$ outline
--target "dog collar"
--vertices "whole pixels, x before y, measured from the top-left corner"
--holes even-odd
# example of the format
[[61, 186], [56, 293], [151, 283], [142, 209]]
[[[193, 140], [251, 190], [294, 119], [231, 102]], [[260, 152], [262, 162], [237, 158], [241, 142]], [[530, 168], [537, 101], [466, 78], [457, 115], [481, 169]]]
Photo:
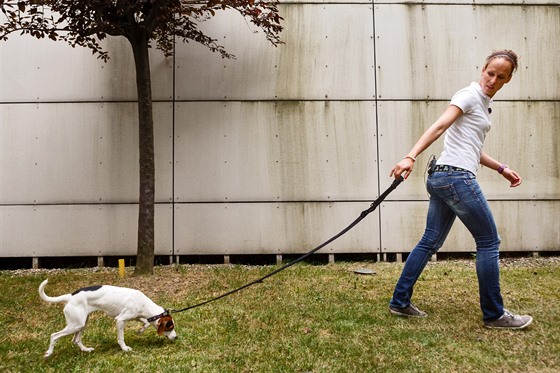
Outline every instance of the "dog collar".
[[152, 322], [157, 320], [163, 317], [171, 315], [170, 314], [170, 310], [165, 310], [164, 312], [155, 316], [153, 316], [147, 319], [147, 321], [151, 323]]

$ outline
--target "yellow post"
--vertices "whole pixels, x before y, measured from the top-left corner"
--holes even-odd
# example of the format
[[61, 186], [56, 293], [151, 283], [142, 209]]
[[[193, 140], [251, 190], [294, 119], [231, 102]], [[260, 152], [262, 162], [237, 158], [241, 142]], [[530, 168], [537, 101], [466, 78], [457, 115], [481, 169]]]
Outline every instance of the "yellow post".
[[118, 260], [119, 268], [119, 273], [120, 277], [124, 277], [125, 275], [125, 261], [124, 259], [120, 259]]

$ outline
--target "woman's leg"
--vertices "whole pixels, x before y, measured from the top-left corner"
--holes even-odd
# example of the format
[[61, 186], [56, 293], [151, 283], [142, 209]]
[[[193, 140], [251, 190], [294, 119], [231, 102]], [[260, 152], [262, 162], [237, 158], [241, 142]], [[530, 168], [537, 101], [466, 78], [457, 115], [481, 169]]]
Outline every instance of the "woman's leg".
[[452, 207], [459, 218], [463, 222], [475, 239], [477, 252], [476, 261], [476, 268], [479, 287], [480, 303], [484, 321], [491, 321], [497, 319], [504, 314], [503, 303], [500, 289], [499, 270], [499, 250], [500, 240], [495, 222], [487, 201], [481, 190], [476, 178], [472, 177], [467, 179], [462, 183], [456, 183], [456, 191], [462, 201]]
[[[410, 305], [414, 285], [422, 272], [427, 263], [431, 258], [443, 244], [448, 234], [455, 219], [455, 213], [448, 206], [445, 201], [435, 194], [431, 194], [427, 218], [425, 231], [422, 238], [407, 258], [401, 275], [396, 285], [390, 304], [391, 307], [405, 308]], [[431, 176], [427, 183], [429, 191]]]

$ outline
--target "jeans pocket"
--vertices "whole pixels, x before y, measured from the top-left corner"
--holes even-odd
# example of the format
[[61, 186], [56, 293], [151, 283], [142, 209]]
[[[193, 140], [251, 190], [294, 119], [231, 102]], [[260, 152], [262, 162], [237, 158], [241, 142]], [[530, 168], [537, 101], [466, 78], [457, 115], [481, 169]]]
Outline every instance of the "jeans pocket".
[[460, 202], [459, 194], [457, 193], [453, 184], [445, 184], [443, 185], [432, 185], [433, 192], [440, 198], [444, 201], [449, 204], [456, 204]]

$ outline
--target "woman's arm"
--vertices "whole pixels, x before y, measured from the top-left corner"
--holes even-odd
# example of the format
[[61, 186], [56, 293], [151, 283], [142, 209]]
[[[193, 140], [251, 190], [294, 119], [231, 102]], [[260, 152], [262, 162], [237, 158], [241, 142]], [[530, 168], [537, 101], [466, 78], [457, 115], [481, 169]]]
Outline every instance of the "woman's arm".
[[480, 163], [482, 165], [492, 169], [502, 174], [510, 183], [510, 187], [517, 187], [522, 183], [522, 179], [518, 173], [512, 170], [506, 165], [499, 162], [493, 158], [483, 151], [481, 154]]
[[453, 105], [449, 105], [439, 118], [427, 129], [404, 159], [397, 163], [389, 175], [398, 178], [404, 173], [404, 177], [406, 180], [412, 171], [416, 157], [424, 151], [444, 133], [463, 113], [459, 107]]

